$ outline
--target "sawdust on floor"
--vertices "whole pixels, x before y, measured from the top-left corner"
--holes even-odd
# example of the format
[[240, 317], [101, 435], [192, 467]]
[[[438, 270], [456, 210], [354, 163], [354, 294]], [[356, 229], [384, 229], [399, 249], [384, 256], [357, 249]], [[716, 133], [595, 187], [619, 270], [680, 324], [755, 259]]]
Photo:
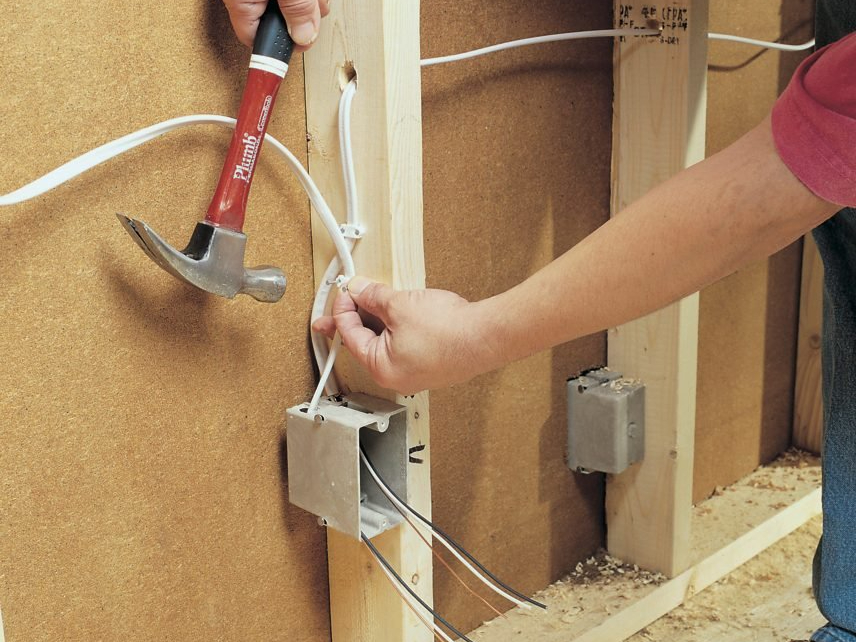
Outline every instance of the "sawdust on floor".
[[[811, 559], [822, 528], [819, 516], [664, 617], [630, 638], [628, 642], [694, 642], [704, 640], [728, 640], [732, 642], [787, 642], [807, 639], [812, 631], [824, 623], [811, 598]], [[536, 598], [548, 604], [548, 611], [515, 609], [503, 617], [488, 622], [468, 635], [478, 642], [568, 642], [649, 593], [665, 580], [663, 576], [623, 563], [602, 551], [577, 565], [568, 576], [539, 593]], [[817, 457], [791, 450], [769, 466], [763, 466], [733, 486], [716, 490], [714, 495], [694, 508], [692, 545], [699, 561], [818, 487], [820, 483], [820, 467]]]
[[737, 642], [789, 642], [793, 640], [807, 640], [813, 631], [826, 622], [816, 608], [811, 592], [811, 567], [813, 552], [822, 531], [822, 518], [818, 516], [796, 531], [634, 636], [627, 642], [695, 642], [703, 640]]

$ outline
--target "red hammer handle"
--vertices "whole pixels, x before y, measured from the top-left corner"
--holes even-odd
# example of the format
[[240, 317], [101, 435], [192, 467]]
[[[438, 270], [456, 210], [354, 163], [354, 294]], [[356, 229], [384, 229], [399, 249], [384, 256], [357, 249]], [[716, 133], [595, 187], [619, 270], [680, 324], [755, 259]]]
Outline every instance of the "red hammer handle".
[[248, 197], [258, 156], [264, 137], [281, 78], [273, 73], [250, 68], [236, 125], [215, 193], [206, 215], [205, 220], [213, 225], [227, 228], [238, 232], [242, 231]]
[[249, 193], [258, 157], [272, 112], [279, 86], [286, 73], [294, 45], [287, 31], [277, 0], [271, 0], [261, 20], [255, 41], [249, 70], [235, 129], [214, 196], [204, 220], [213, 225], [241, 232], [243, 227]]

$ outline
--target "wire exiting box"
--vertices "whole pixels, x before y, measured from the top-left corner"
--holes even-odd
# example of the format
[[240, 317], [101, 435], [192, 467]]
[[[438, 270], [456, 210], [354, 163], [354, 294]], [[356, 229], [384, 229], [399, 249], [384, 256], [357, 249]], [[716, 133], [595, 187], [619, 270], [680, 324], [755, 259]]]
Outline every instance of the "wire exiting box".
[[407, 498], [406, 469], [408, 461], [406, 408], [393, 402], [360, 394], [352, 394], [346, 397], [323, 400], [316, 412], [310, 415], [308, 402], [287, 410], [287, 451], [289, 498], [292, 503], [318, 516], [322, 523], [357, 539], [364, 533], [370, 538], [394, 527], [403, 520], [372, 478], [360, 458], [360, 446], [362, 446], [379, 475], [400, 498]]
[[639, 381], [623, 378], [621, 374], [603, 368], [587, 372], [568, 381], [568, 467], [579, 472], [594, 472], [619, 473], [644, 457], [645, 385]]

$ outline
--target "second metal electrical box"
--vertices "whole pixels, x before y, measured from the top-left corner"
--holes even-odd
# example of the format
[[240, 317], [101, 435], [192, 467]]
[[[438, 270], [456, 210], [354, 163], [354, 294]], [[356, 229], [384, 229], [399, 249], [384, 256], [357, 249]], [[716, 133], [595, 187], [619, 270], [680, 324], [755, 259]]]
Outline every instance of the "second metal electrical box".
[[604, 369], [590, 371], [568, 381], [568, 467], [579, 472], [594, 472], [619, 473], [644, 457], [644, 384], [636, 380], [624, 379], [621, 374]]

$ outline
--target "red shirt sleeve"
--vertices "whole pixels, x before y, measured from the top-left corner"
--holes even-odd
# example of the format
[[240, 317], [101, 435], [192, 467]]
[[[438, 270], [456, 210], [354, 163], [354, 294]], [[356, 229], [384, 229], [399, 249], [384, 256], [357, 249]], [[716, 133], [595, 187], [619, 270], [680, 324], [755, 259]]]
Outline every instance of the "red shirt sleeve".
[[772, 111], [772, 131], [776, 147], [782, 160], [800, 181], [819, 197], [842, 206], [856, 206], [856, 32], [819, 50], [801, 64]]

